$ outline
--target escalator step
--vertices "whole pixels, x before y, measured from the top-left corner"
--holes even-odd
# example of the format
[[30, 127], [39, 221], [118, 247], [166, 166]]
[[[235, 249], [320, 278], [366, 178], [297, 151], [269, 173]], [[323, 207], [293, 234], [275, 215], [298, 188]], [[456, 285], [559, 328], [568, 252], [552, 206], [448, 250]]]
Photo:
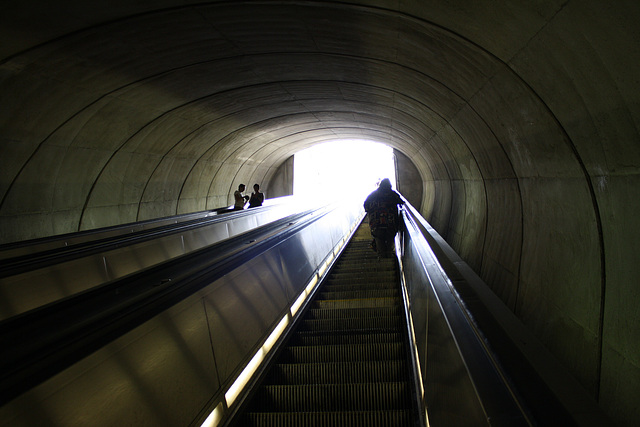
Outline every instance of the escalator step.
[[334, 300], [314, 300], [311, 304], [311, 308], [324, 309], [343, 309], [364, 308], [387, 307], [394, 307], [398, 306], [399, 302], [398, 298], [371, 298], [369, 299]]
[[384, 289], [380, 290], [376, 289], [377, 290], [357, 290], [336, 292], [332, 291], [324, 291], [319, 293], [319, 299], [329, 300], [346, 299], [378, 298], [383, 298], [387, 297], [392, 298], [398, 296], [398, 291], [395, 289]]
[[388, 361], [339, 362], [310, 364], [281, 364], [275, 365], [266, 378], [264, 383], [269, 385], [282, 384], [336, 384], [378, 382], [399, 382], [405, 380], [407, 373], [407, 367], [405, 361], [392, 360]]
[[248, 427], [325, 427], [329, 426], [340, 427], [397, 427], [410, 426], [410, 415], [405, 411], [354, 411], [350, 412], [305, 412], [283, 413], [251, 413], [247, 415], [244, 425]]
[[396, 289], [396, 282], [392, 280], [379, 280], [360, 278], [353, 279], [347, 279], [335, 280], [327, 283], [322, 287], [321, 292], [330, 292], [344, 290], [387, 290]]
[[333, 273], [348, 274], [356, 274], [356, 275], [369, 273], [370, 272], [386, 272], [392, 270], [391, 266], [380, 264], [377, 263], [377, 258], [375, 263], [371, 264], [367, 263], [362, 263], [361, 258], [357, 259], [353, 256], [353, 260], [346, 260], [350, 262], [342, 262], [343, 258], [334, 266], [332, 271]]
[[306, 346], [291, 346], [284, 349], [279, 360], [282, 363], [321, 363], [337, 361], [357, 361], [402, 360], [405, 356], [403, 346], [401, 342], [397, 343], [383, 343], [338, 345]]
[[392, 289], [396, 289], [397, 285], [393, 282], [389, 281], [385, 282], [379, 282], [377, 283], [369, 281], [343, 281], [337, 282], [332, 283], [328, 283], [323, 287], [323, 291], [329, 291], [336, 292], [345, 291], [360, 290], [377, 289], [381, 290]]
[[306, 319], [328, 319], [332, 318], [335, 319], [339, 318], [343, 319], [375, 317], [383, 317], [401, 315], [403, 314], [400, 306], [395, 307], [366, 308], [354, 309], [310, 309], [307, 313]]
[[345, 331], [368, 331], [369, 333], [377, 331], [393, 331], [398, 329], [402, 324], [402, 320], [399, 315], [393, 317], [341, 319], [321, 319], [309, 320], [303, 319], [300, 325], [300, 331], [324, 331], [328, 332]]
[[337, 272], [332, 274], [329, 279], [328, 284], [332, 284], [336, 282], [347, 280], [348, 281], [364, 282], [371, 281], [378, 283], [390, 282], [394, 282], [396, 278], [395, 272], [391, 271], [386, 271], [374, 272], [369, 271], [361, 274], [353, 273], [341, 273]]
[[[339, 262], [345, 262], [353, 258], [364, 259], [378, 262], [378, 257], [376, 252], [371, 249], [368, 245], [364, 246], [358, 246], [360, 247], [351, 246], [346, 248], [342, 255], [345, 258], [340, 258]], [[386, 262], [386, 259], [380, 261]]]
[[369, 331], [333, 331], [329, 332], [323, 331], [301, 331], [296, 333], [290, 341], [290, 345], [297, 346], [304, 346], [341, 345], [364, 344], [373, 342], [378, 343], [402, 342], [401, 334], [395, 330], [387, 333], [379, 332], [374, 334]]
[[255, 397], [254, 411], [258, 412], [307, 411], [346, 411], [381, 410], [395, 410], [406, 409], [410, 407], [410, 393], [408, 384], [404, 382], [394, 382], [392, 383], [346, 384], [281, 385], [266, 385], [260, 388]]

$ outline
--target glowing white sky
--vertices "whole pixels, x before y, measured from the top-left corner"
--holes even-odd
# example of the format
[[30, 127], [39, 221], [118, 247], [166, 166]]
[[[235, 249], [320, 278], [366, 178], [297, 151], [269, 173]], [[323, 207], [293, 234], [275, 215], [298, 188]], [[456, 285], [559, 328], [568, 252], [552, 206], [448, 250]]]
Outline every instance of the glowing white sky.
[[341, 140], [317, 145], [305, 150], [296, 153], [294, 159], [294, 196], [312, 197], [317, 200], [330, 201], [347, 196], [356, 198], [363, 201], [370, 192], [376, 189], [377, 182], [384, 178], [389, 178], [395, 190], [395, 171], [393, 159], [393, 149], [383, 144], [368, 141], [356, 140]]

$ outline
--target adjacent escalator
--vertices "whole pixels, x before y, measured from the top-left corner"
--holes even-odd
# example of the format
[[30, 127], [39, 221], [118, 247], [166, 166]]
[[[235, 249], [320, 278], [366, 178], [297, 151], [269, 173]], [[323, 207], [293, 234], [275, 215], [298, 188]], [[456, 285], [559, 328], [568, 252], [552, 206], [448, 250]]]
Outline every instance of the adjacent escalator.
[[367, 224], [363, 222], [308, 306], [286, 343], [233, 421], [236, 426], [418, 426], [414, 389], [415, 384], [410, 363], [407, 332], [396, 259], [379, 259], [369, 246], [370, 238]]

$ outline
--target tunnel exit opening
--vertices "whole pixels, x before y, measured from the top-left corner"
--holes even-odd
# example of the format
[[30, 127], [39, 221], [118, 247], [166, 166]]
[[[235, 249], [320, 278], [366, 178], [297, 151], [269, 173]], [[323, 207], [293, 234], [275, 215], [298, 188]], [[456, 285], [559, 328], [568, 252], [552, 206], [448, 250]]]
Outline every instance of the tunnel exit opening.
[[293, 194], [297, 197], [308, 198], [327, 203], [348, 197], [358, 200], [364, 200], [368, 194], [376, 188], [379, 181], [384, 178], [389, 178], [394, 188], [396, 187], [396, 178], [393, 148], [381, 143], [364, 140], [337, 140], [316, 145], [294, 154], [294, 167]]

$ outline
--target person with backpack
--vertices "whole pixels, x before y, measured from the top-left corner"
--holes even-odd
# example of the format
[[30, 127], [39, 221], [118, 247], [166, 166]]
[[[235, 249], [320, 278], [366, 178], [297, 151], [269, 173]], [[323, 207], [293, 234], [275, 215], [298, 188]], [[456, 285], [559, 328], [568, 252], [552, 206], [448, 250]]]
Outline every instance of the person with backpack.
[[380, 183], [377, 189], [370, 194], [366, 199], [364, 203], [364, 208], [369, 217], [369, 224], [372, 236], [374, 239], [374, 249], [377, 251], [379, 258], [389, 258], [393, 250], [393, 244], [395, 236], [398, 231], [399, 218], [398, 209], [398, 205], [405, 204], [399, 194], [393, 190], [389, 178], [384, 178]]

